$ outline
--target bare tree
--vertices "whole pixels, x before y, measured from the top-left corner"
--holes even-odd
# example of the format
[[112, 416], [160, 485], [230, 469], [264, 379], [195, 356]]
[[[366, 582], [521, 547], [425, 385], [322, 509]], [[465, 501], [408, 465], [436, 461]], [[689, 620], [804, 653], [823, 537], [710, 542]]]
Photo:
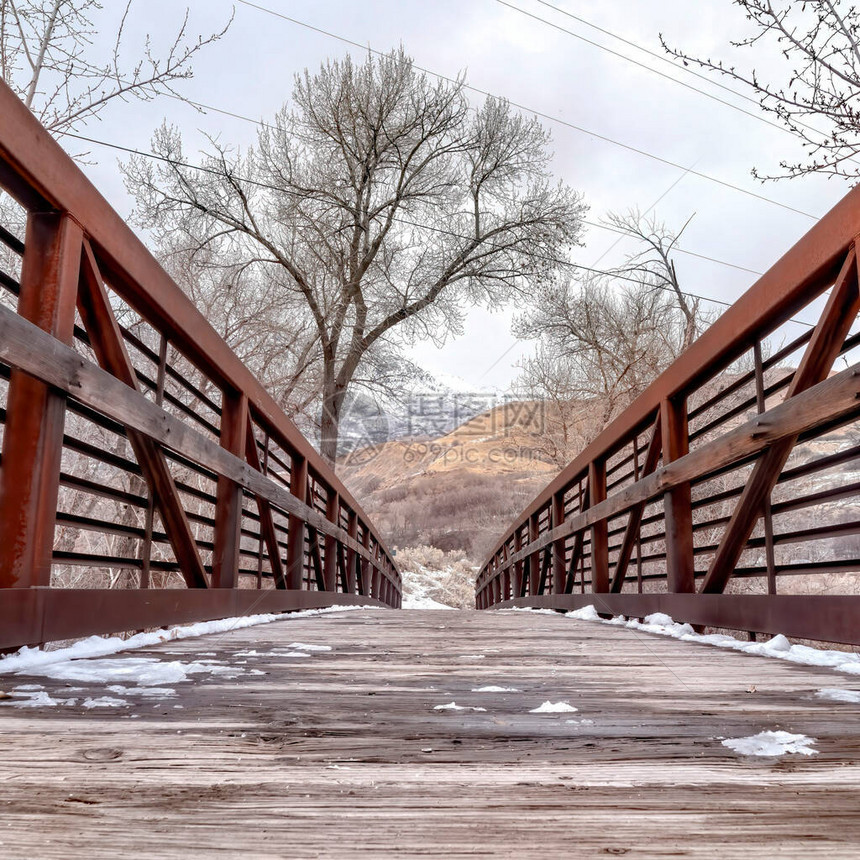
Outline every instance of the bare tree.
[[[126, 58], [125, 30], [133, 0], [128, 0], [118, 26], [113, 34], [102, 33], [96, 21], [103, 8], [99, 0], [0, 0], [0, 72], [3, 78], [48, 129], [57, 136], [74, 131], [100, 114], [113, 101], [134, 98], [148, 101], [160, 95], [182, 96], [175, 85], [192, 76], [191, 61], [198, 52], [224, 35], [232, 19], [219, 31], [206, 37], [188, 38], [188, 9], [165, 54], [158, 56], [152, 51], [149, 35], [141, 53], [129, 62]], [[102, 61], [94, 57], [93, 44], [97, 37], [108, 37], [112, 44], [109, 58]]]
[[814, 172], [856, 178], [860, 173], [860, 161], [856, 158], [860, 132], [860, 9], [852, 5], [847, 7], [837, 0], [778, 0], [733, 0], [755, 29], [751, 36], [730, 43], [735, 48], [775, 49], [785, 60], [783, 79], [767, 80], [762, 78], [753, 66], [741, 69], [720, 59], [694, 57], [667, 44], [662, 34], [660, 38], [666, 51], [682, 61], [731, 78], [748, 86], [756, 93], [763, 109], [774, 116], [801, 141], [807, 156], [805, 161], [781, 161], [782, 175], [763, 175], [754, 170], [753, 174], [763, 179], [787, 178]]
[[391, 351], [416, 338], [431, 337], [440, 342], [459, 327], [465, 305], [479, 303], [493, 306], [550, 280], [570, 244], [578, 240], [583, 206], [578, 195], [549, 178], [548, 136], [537, 121], [514, 113], [505, 102], [490, 98], [478, 110], [471, 110], [464, 96], [463, 81], [431, 83], [401, 50], [356, 64], [350, 58], [326, 63], [315, 76], [307, 72], [296, 78], [292, 109], [285, 108], [259, 134], [258, 146], [242, 154], [215, 143], [198, 170], [185, 163], [179, 133], [163, 126], [152, 143], [163, 162], [134, 158], [125, 166], [128, 189], [137, 196], [137, 220], [163, 244], [178, 239], [188, 247], [204, 248], [214, 240], [230, 243], [230, 259], [261, 270], [288, 302], [300, 301], [318, 340], [322, 366], [321, 453], [331, 463], [336, 457], [342, 409], [350, 386], [377, 350]]
[[276, 284], [263, 278], [261, 271], [246, 266], [225, 264], [225, 253], [217, 241], [202, 249], [191, 249], [181, 246], [161, 247], [160, 259], [163, 266], [233, 350], [267, 388], [278, 395], [279, 404], [296, 423], [305, 426], [312, 424], [319, 383], [319, 345], [311, 323], [294, 303], [284, 302]]
[[538, 341], [535, 357], [524, 360], [518, 386], [522, 390], [560, 400], [567, 398], [569, 412], [564, 430], [563, 446], [570, 449], [570, 440], [577, 438], [577, 450], [570, 451], [571, 456], [602, 429], [655, 379], [683, 349], [686, 321], [670, 295], [662, 290], [626, 286], [616, 287], [607, 279], [589, 278], [580, 282], [560, 281], [544, 289], [537, 295], [531, 308], [514, 320], [514, 332], [520, 337]]
[[593, 411], [591, 399], [582, 399], [582, 387], [569, 356], [558, 351], [556, 343], [541, 339], [537, 343], [534, 355], [524, 359], [519, 364], [521, 372], [513, 385], [514, 396], [523, 401], [538, 401], [542, 403], [540, 414], [540, 433], [528, 432], [533, 428], [525, 428], [516, 435], [532, 448], [537, 448], [543, 457], [560, 468], [570, 462], [595, 434], [594, 428], [589, 426]]
[[639, 281], [643, 290], [661, 290], [671, 294], [673, 301], [684, 320], [684, 325], [681, 350], [687, 349], [700, 333], [702, 321], [698, 299], [682, 291], [677, 275], [673, 255], [681, 236], [693, 217], [692, 215], [677, 233], [673, 231], [655, 217], [644, 215], [634, 208], [623, 214], [610, 213], [607, 217], [605, 223], [620, 234], [636, 240], [639, 249], [628, 255], [624, 263], [612, 270], [617, 277]]

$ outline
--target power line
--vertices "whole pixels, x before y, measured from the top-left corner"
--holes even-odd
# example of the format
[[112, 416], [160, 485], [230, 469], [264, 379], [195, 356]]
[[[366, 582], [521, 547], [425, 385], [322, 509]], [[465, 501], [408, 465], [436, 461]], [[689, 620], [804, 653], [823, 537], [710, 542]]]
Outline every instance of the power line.
[[[244, 121], [253, 125], [275, 130], [275, 126], [261, 119], [257, 120], [245, 115], [200, 102], [172, 93], [164, 93], [169, 97], [179, 101], [187, 103], [203, 111], [209, 111]], [[194, 169], [206, 171], [206, 168], [188, 163], [176, 162], [158, 155], [139, 150], [127, 148], [119, 145], [66, 132], [62, 132], [63, 136], [72, 137], [80, 140], [146, 157], [165, 161]], [[761, 276], [763, 272], [676, 246], [675, 250], [680, 253], [750, 274]], [[623, 236], [629, 236], [624, 231], [599, 222], [594, 222], [583, 218], [582, 223], [588, 226], [616, 233]], [[290, 193], [283, 189], [272, 189], [279, 190], [283, 193]], [[219, 175], [216, 171], [212, 171], [215, 175]]]
[[[666, 56], [661, 54], [570, 12], [545, 0], [534, 0], [542, 5], [639, 51], [707, 83], [711, 86], [718, 88], [760, 108], [760, 102], [754, 98], [688, 66], [679, 66]], [[788, 134], [793, 134], [786, 127], [772, 122], [757, 113], [756, 118]], [[798, 120], [798, 125], [826, 138], [826, 133], [807, 123]], [[601, 49], [616, 53], [602, 45], [586, 40], [578, 34], [571, 33], [571, 35], [595, 45]], [[710, 93], [693, 88], [708, 98], [714, 98]], [[632, 62], [637, 62], [624, 55], [616, 54]], [[643, 67], [660, 74], [650, 67]], [[672, 78], [678, 83], [685, 86], [682, 82]], [[523, 14], [529, 14], [522, 9]], [[735, 104], [729, 106], [736, 108]]]
[[[768, 119], [760, 113], [754, 113], [730, 102], [658, 70], [639, 61], [528, 11], [503, 0], [495, 0], [501, 5], [570, 36], [648, 71], [687, 89], [735, 110], [783, 132], [790, 133], [785, 127]], [[560, 9], [550, 4], [543, 4], [560, 12], [565, 13]], [[646, 49], [642, 48], [645, 52], [654, 56], [659, 56]], [[757, 107], [759, 102], [750, 99]]]
[[[687, 170], [684, 166], [671, 160], [580, 126], [560, 118], [508, 99], [509, 104], [516, 108], [546, 120], [590, 136], [597, 139], [679, 170]], [[368, 52], [377, 56], [386, 56], [384, 52], [279, 12], [247, 0], [234, 0], [239, 4], [249, 7], [312, 31]], [[700, 171], [689, 170], [692, 175], [745, 195], [817, 221], [818, 216]], [[486, 97], [500, 98], [489, 92], [420, 66], [414, 65], [417, 70], [450, 83], [461, 85], [468, 90]]]
[[[215, 171], [209, 171], [200, 165], [178, 162], [145, 151], [129, 148], [99, 140], [63, 131], [63, 136], [70, 137], [98, 145], [119, 150], [149, 158], [155, 159], [206, 172], [211, 172], [215, 175], [220, 175]], [[225, 115], [259, 126], [274, 130], [275, 126], [262, 120], [257, 120], [241, 114], [204, 103], [195, 101], [176, 94], [166, 93], [170, 97], [189, 104], [199, 109]], [[676, 246], [675, 250], [680, 253], [740, 271], [759, 276], [764, 273], [753, 269]], [[604, 224], [583, 219], [582, 223], [588, 226], [617, 233], [624, 236], [629, 235], [623, 231]], [[278, 190], [284, 193], [290, 193], [284, 189], [277, 189], [270, 186], [263, 186], [272, 190]]]
[[[534, 0], [542, 5], [570, 18], [640, 51], [656, 59], [724, 91], [761, 108], [761, 102], [752, 97], [692, 68], [688, 65], [678, 65], [669, 58], [633, 41], [589, 21], [545, 0]], [[798, 120], [794, 120], [797, 125], [827, 140], [828, 134], [811, 124]], [[794, 134], [787, 127], [771, 122], [759, 114], [756, 118], [790, 135]], [[699, 91], [708, 98], [713, 98], [708, 92]], [[850, 161], [858, 162], [858, 158], [850, 157]], [[576, 38], [581, 38], [577, 33]]]
[[[163, 162], [175, 167], [180, 167], [205, 173], [218, 177], [223, 177], [222, 173], [214, 169], [173, 159], [154, 153], [70, 132], [65, 136], [88, 143]], [[567, 267], [597, 275], [642, 285], [641, 279], [610, 270], [599, 269], [570, 261], [542, 255], [535, 255], [535, 259], [560, 266]], [[391, 219], [406, 225], [461, 239], [469, 239], [473, 238], [447, 229], [424, 224], [400, 217]], [[302, 198], [306, 195], [246, 177], [232, 175], [231, 178], [260, 188]], [[681, 294], [690, 298], [730, 308], [733, 303], [686, 291], [680, 290]], [[674, 288], [661, 285], [653, 285], [657, 288], [674, 293]], [[606, 227], [595, 222], [582, 221], [592, 226]], [[803, 321], [794, 319], [790, 321], [805, 325], [812, 325]], [[720, 263], [721, 261], [695, 254], [711, 261]], [[608, 226], [604, 229], [614, 230]]]

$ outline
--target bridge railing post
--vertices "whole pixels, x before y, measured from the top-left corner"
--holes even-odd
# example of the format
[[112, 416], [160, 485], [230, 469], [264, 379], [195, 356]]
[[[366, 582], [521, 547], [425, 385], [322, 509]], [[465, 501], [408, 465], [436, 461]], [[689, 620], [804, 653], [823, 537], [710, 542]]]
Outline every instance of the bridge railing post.
[[374, 543], [373, 555], [374, 561], [371, 562], [371, 577], [372, 585], [371, 596], [377, 599], [380, 599], [382, 584], [382, 572], [379, 566], [378, 553], [378, 545]]
[[[605, 593], [609, 591], [609, 563], [608, 540], [608, 524], [605, 518], [594, 523], [591, 529], [591, 584], [593, 593]], [[592, 461], [589, 465], [588, 477], [590, 505], [593, 506], [605, 500], [607, 491], [606, 462], [603, 458]]]
[[[512, 597], [517, 598], [521, 597], [523, 593], [524, 562], [521, 558], [513, 564]], [[515, 554], [519, 554], [523, 550], [522, 533], [522, 527], [517, 527], [514, 534], [514, 550]]]
[[[765, 539], [765, 560], [767, 573], [768, 594], [776, 594], [777, 590], [773, 520], [771, 501], [771, 493], [767, 493], [763, 506], [763, 516]], [[760, 414], [766, 411], [766, 405], [762, 349], [760, 340], [756, 340], [753, 347], [756, 396], [757, 410]]]
[[[242, 505], [243, 492], [240, 486], [226, 477], [219, 476], [217, 484], [214, 535], [214, 548], [212, 562], [212, 586], [218, 588], [234, 588], [238, 586], [241, 541]], [[226, 450], [240, 458], [244, 458], [247, 446], [248, 420], [248, 398], [242, 393], [224, 390], [222, 399], [220, 444]]]
[[[301, 517], [291, 514], [288, 523], [287, 558], [287, 589], [302, 590], [304, 583], [305, 547], [306, 525]], [[306, 458], [299, 455], [291, 458], [290, 490], [291, 494], [303, 502], [307, 502], [308, 466]]]
[[[685, 482], [674, 487], [664, 495], [664, 505], [667, 575], [667, 591], [689, 593], [695, 590], [691, 495], [690, 482]], [[686, 397], [664, 399], [661, 404], [662, 443], [664, 465], [686, 455], [689, 451], [687, 405]]]
[[[371, 595], [371, 565], [366, 555], [361, 556], [359, 567], [360, 571], [359, 593], [366, 597]], [[366, 525], [363, 528], [362, 545], [368, 554], [370, 550], [370, 532]]]
[[[564, 592], [566, 578], [565, 555], [565, 538], [555, 540], [552, 544], [552, 593], [556, 595]], [[564, 489], [553, 495], [550, 527], [554, 529], [560, 526], [564, 520]]]
[[[338, 541], [333, 535], [326, 535], [324, 542], [324, 581], [326, 591], [337, 591], [337, 551]], [[340, 517], [340, 496], [338, 492], [332, 489], [327, 489], [326, 516], [331, 523], [338, 525]]]
[[[50, 586], [66, 404], [66, 396], [26, 373], [13, 368], [10, 376], [0, 478], [0, 588]], [[34, 213], [28, 217], [18, 305], [18, 314], [67, 345], [72, 345], [83, 238], [81, 227], [68, 214]]]
[[[346, 553], [346, 560], [348, 592], [353, 595], [357, 593], [357, 586], [356, 565], [357, 553], [352, 547], [348, 547]], [[348, 514], [348, 522], [347, 529], [348, 535], [352, 540], [357, 541], [358, 535], [358, 522], [356, 513], [350, 510]]]
[[[540, 574], [540, 553], [532, 550], [527, 557], [527, 595], [532, 596], [538, 594], [538, 581]], [[528, 535], [529, 539], [529, 549], [536, 542], [539, 536], [539, 512], [536, 512], [530, 516], [529, 521]]]

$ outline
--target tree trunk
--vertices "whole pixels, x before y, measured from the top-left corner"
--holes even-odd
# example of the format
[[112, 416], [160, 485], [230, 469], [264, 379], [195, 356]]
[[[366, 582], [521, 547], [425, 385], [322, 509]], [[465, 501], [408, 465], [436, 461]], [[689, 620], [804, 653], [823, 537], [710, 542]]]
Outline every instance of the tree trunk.
[[338, 388], [335, 383], [330, 385], [324, 385], [324, 396], [321, 409], [320, 426], [320, 453], [326, 463], [334, 469], [336, 464], [339, 436], [339, 429], [342, 408], [346, 392], [345, 388]]

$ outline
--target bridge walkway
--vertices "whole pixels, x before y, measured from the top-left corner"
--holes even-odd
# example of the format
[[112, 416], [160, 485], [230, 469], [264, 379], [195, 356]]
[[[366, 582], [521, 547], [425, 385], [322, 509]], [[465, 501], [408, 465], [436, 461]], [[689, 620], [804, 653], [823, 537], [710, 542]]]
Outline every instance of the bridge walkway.
[[[93, 665], [93, 680], [0, 675], [0, 690], [16, 694], [0, 703], [0, 851], [5, 858], [146, 857], [607, 857], [855, 856], [860, 839], [860, 705], [825, 701], [815, 695], [822, 688], [858, 689], [856, 677], [553, 615], [527, 613], [362, 610], [304, 617], [127, 652]], [[763, 730], [782, 730], [814, 737], [817, 754], [762, 758], [739, 756], [720, 741], [754, 735]], [[14, 703], [43, 693], [60, 705], [19, 708]], [[533, 714], [544, 702], [567, 703], [577, 711]], [[510, 688], [509, 692], [474, 692], [490, 686]], [[150, 688], [136, 686], [145, 669]], [[450, 703], [475, 710], [436, 709]]]

